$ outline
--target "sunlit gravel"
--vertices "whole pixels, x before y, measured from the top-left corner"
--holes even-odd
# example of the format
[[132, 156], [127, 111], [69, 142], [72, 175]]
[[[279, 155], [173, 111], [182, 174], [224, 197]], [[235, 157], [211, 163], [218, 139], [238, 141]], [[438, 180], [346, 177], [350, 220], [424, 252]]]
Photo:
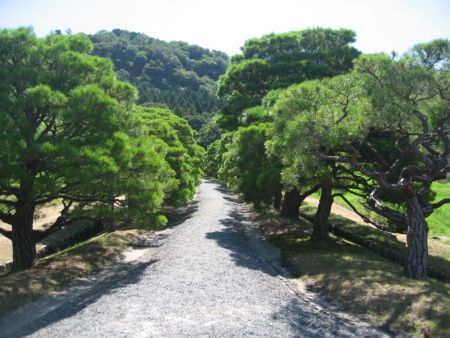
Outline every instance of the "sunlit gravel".
[[283, 270], [273, 258], [267, 258], [255, 245], [251, 245], [253, 233], [243, 229], [251, 226], [248, 209], [234, 196], [214, 182], [206, 180], [199, 188], [195, 201], [179, 211], [179, 217], [166, 229], [148, 241], [148, 249], [136, 262], [125, 264], [115, 273], [99, 282], [88, 291], [74, 297], [9, 336], [14, 337], [30, 336], [35, 337], [270, 337], [376, 337], [384, 334], [353, 321], [344, 320], [299, 296], [287, 285]]

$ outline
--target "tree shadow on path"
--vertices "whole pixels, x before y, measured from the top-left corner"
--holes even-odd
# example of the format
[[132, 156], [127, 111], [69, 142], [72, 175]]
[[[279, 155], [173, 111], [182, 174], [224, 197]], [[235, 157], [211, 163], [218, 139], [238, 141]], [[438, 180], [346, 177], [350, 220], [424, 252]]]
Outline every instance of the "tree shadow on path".
[[180, 225], [189, 219], [192, 218], [199, 208], [198, 203], [199, 205], [199, 202], [194, 200], [189, 202], [185, 205], [178, 208], [168, 215], [168, 222], [164, 229], [173, 228]]
[[225, 227], [221, 230], [205, 234], [207, 238], [216, 241], [218, 245], [230, 251], [230, 256], [236, 265], [245, 268], [261, 271], [271, 276], [275, 276], [279, 275], [272, 266], [261, 257], [249, 244], [249, 236], [252, 236], [245, 230], [252, 226], [252, 218], [249, 212], [239, 211], [241, 206], [243, 210], [247, 207], [241, 199], [228, 189], [221, 186], [214, 188], [222, 193], [225, 200], [232, 203], [232, 208], [225, 219], [219, 221]]
[[[39, 305], [41, 310], [46, 308], [46, 303], [55, 308], [42, 315], [38, 316], [30, 323], [17, 330], [12, 334], [7, 335], [11, 337], [21, 337], [33, 334], [36, 331], [73, 316], [98, 300], [105, 295], [109, 295], [118, 292], [120, 289], [132, 284], [136, 284], [140, 282], [146, 269], [151, 265], [158, 262], [158, 260], [150, 260], [150, 261], [131, 264], [123, 264], [119, 263], [115, 268], [104, 270], [98, 274], [92, 276], [95, 278], [87, 279], [79, 279], [73, 282], [69, 291], [70, 295], [58, 293], [47, 296], [41, 299]], [[75, 296], [72, 294], [78, 290], [89, 290], [80, 292]], [[61, 303], [55, 307], [53, 304], [58, 301]], [[6, 333], [0, 330], [0, 336]]]

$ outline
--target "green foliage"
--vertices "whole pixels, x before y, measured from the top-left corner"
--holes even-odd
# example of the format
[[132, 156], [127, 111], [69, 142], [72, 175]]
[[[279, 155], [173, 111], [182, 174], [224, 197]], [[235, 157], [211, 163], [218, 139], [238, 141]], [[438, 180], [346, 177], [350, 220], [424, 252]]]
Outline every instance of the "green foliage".
[[[273, 138], [269, 145], [270, 153], [274, 155], [279, 154], [280, 160], [283, 164], [282, 181], [287, 186], [294, 186], [303, 191], [323, 182], [331, 182], [335, 188], [349, 188], [353, 185], [358, 190], [358, 185], [349, 181], [348, 169], [343, 165], [338, 167], [318, 156], [318, 153], [333, 154], [336, 148], [346, 144], [350, 138], [357, 140], [364, 137], [366, 133], [365, 124], [359, 112], [365, 108], [365, 103], [353, 93], [353, 79], [346, 75], [336, 77], [319, 81], [309, 81], [294, 85], [278, 93], [277, 98], [271, 110], [274, 121], [272, 125], [273, 133]], [[347, 119], [352, 122], [347, 124]]]
[[175, 115], [168, 110], [153, 108], [136, 107], [136, 113], [144, 126], [143, 131], [145, 134], [162, 141], [166, 147], [165, 150], [165, 159], [175, 173], [174, 182], [176, 189], [171, 189], [164, 198], [164, 201], [172, 205], [178, 205], [187, 202], [194, 194], [203, 174], [200, 168], [204, 151], [203, 148], [197, 145], [194, 136], [194, 132], [187, 122], [187, 121]]
[[114, 29], [112, 32], [102, 31], [89, 36], [94, 45], [93, 54], [110, 58], [113, 62], [120, 80], [133, 84], [139, 91], [138, 104], [149, 107], [164, 108], [170, 109], [178, 115], [187, 119], [192, 128], [198, 131], [225, 102], [217, 98], [217, 81], [220, 75], [224, 74], [229, 62], [228, 56], [224, 53], [177, 41], [167, 42], [152, 38], [142, 33], [136, 33], [118, 29]]
[[355, 32], [345, 29], [337, 30], [318, 28], [301, 31], [278, 34], [269, 34], [262, 37], [247, 40], [242, 48], [243, 53], [232, 57], [231, 64], [225, 75], [220, 77], [218, 95], [224, 97], [230, 96], [227, 104], [222, 111], [221, 121], [226, 129], [236, 129], [238, 125], [249, 125], [238, 122], [237, 118], [243, 110], [260, 104], [262, 99], [269, 91], [287, 87], [295, 83], [343, 74], [352, 68], [352, 60], [359, 56], [360, 52], [348, 45], [355, 42]]
[[2, 81], [0, 107], [3, 121], [0, 132], [1, 145], [5, 147], [0, 150], [1, 192], [3, 196], [18, 196], [12, 187], [27, 185], [32, 188], [31, 197], [38, 200], [48, 199], [69, 185], [75, 193], [85, 193], [88, 187], [74, 182], [92, 181], [90, 189], [96, 189], [97, 177], [118, 170], [112, 151], [115, 135], [126, 128], [126, 123], [122, 126], [118, 123], [128, 115], [125, 110], [134, 99], [135, 89], [129, 85], [115, 81], [111, 61], [86, 54], [92, 49], [88, 38], [79, 35], [67, 36], [49, 36], [44, 39], [37, 39], [30, 29], [21, 28], [14, 31], [2, 30], [0, 37], [2, 42], [1, 67], [5, 73]]
[[[382, 207], [377, 204], [370, 204], [375, 211], [395, 222], [405, 223], [411, 217], [405, 203], [405, 195], [416, 193], [426, 218], [434, 207], [430, 203], [430, 183], [443, 178], [448, 170], [448, 152], [449, 146], [447, 137], [449, 65], [450, 43], [438, 40], [429, 44], [416, 45], [410, 53], [400, 58], [383, 54], [377, 55], [363, 55], [355, 63], [355, 70], [350, 74], [312, 82], [307, 82], [290, 87], [280, 94], [273, 108], [275, 138], [272, 149], [276, 153], [283, 153], [283, 162], [291, 172], [316, 175], [328, 163], [350, 164], [354, 171], [358, 171], [367, 177], [367, 183], [376, 183], [384, 193], [377, 199], [377, 203], [388, 202]], [[356, 176], [347, 176], [351, 181], [356, 182]], [[408, 190], [413, 185], [414, 191]]]
[[228, 143], [229, 143], [232, 137], [232, 133], [223, 133], [220, 139], [215, 141], [209, 145], [205, 154], [203, 163], [202, 168], [205, 174], [209, 177], [215, 178], [219, 178], [219, 170], [224, 160], [224, 155], [227, 151], [228, 147]]
[[220, 128], [218, 124], [213, 117], [208, 122], [203, 125], [199, 131], [198, 142], [199, 145], [206, 149], [211, 144], [217, 140], [219, 140], [224, 131]]
[[[427, 220], [429, 227], [429, 233], [436, 236], [443, 236], [450, 237], [450, 228], [448, 225], [447, 218], [450, 212], [450, 205], [446, 204], [439, 208], [434, 210], [434, 212], [429, 216]], [[448, 182], [435, 182], [432, 184], [433, 196], [429, 197], [431, 201], [439, 201], [450, 196], [450, 186]]]
[[261, 124], [240, 128], [235, 132], [230, 135], [229, 143], [226, 146], [227, 151], [222, 154], [222, 163], [218, 170], [218, 177], [232, 187], [242, 192], [246, 201], [252, 202], [258, 210], [262, 210], [268, 206], [273, 205], [274, 201], [281, 193], [280, 177], [281, 165], [276, 159], [267, 157], [265, 144], [269, 137], [270, 128], [270, 124]]
[[[344, 73], [352, 69], [352, 62], [360, 53], [348, 44], [355, 42], [355, 33], [349, 30], [336, 30], [317, 28], [302, 31], [268, 35], [246, 41], [241, 54], [233, 56], [226, 74], [220, 77], [218, 95], [227, 98], [227, 103], [216, 120], [223, 129], [235, 131], [227, 147], [228, 151], [222, 151], [220, 157], [223, 162], [219, 169], [214, 165], [214, 172], [230, 186], [242, 192], [247, 200], [253, 202], [256, 207], [263, 209], [274, 202], [278, 203], [282, 189], [281, 182], [281, 171], [285, 177], [286, 188], [297, 185], [300, 176], [297, 171], [293, 178], [286, 179], [286, 173], [292, 170], [293, 164], [285, 160], [289, 154], [296, 154], [306, 141], [301, 138], [274, 142], [270, 125], [276, 115], [272, 112], [275, 101], [280, 106], [285, 98], [279, 98], [284, 95], [283, 89], [291, 85], [311, 79], [318, 79]], [[279, 123], [276, 128], [283, 137], [288, 138], [298, 132], [299, 125], [303, 128], [311, 127], [304, 121], [303, 125], [297, 124], [295, 114], [296, 108], [292, 108], [292, 120], [286, 118], [283, 126]], [[326, 171], [322, 165], [316, 162], [313, 173], [317, 176]], [[321, 126], [318, 119], [315, 131], [326, 135], [326, 127]], [[301, 159], [311, 162], [316, 161], [312, 155]], [[311, 111], [312, 119], [320, 117]], [[216, 143], [214, 151], [219, 150]], [[312, 96], [315, 88], [310, 89]], [[318, 91], [321, 96], [327, 96]], [[274, 108], [281, 110], [285, 108]]]
[[186, 121], [167, 110], [135, 108], [136, 89], [129, 84], [117, 81], [111, 60], [91, 55], [92, 45], [86, 35], [51, 35], [42, 39], [37, 38], [31, 29], [0, 30], [0, 70], [2, 77], [0, 88], [0, 219], [12, 225], [12, 233], [15, 269], [29, 268], [35, 257], [34, 242], [47, 233], [36, 236], [33, 230], [33, 215], [36, 207], [61, 198], [65, 207], [63, 218], [68, 218], [68, 207], [76, 202], [72, 216], [78, 215], [99, 217], [110, 225], [118, 222], [133, 223], [146, 227], [156, 227], [164, 224], [165, 219], [155, 213], [163, 203], [179, 204], [185, 202], [193, 195], [202, 175], [200, 167], [203, 149], [195, 143], [195, 133]]

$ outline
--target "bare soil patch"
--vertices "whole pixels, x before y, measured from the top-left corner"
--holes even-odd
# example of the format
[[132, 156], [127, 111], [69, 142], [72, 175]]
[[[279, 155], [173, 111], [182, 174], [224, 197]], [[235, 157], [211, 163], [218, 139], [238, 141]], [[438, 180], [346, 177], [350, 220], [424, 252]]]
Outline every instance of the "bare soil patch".
[[[364, 222], [364, 221], [359, 215], [352, 211], [335, 203], [332, 206], [331, 212], [356, 222], [369, 226], [374, 227], [373, 225]], [[450, 237], [440, 236], [429, 236], [429, 240], [433, 241], [434, 244], [438, 247], [447, 247], [450, 245], [441, 241], [450, 241]], [[309, 203], [315, 206], [318, 206], [320, 200], [310, 197], [305, 198], [305, 202]], [[406, 234], [400, 234], [392, 233], [392, 235], [396, 237], [399, 241], [406, 243]], [[432, 252], [429, 253], [432, 254]]]
[[[41, 230], [48, 228], [56, 220], [60, 213], [63, 207], [62, 205], [57, 205], [53, 206], [47, 206], [39, 210], [36, 214], [34, 222], [34, 229]], [[0, 266], [12, 260], [12, 245], [11, 240], [1, 235], [0, 236]], [[11, 230], [11, 225], [7, 224], [0, 221], [0, 227], [6, 230]], [[38, 243], [36, 247], [39, 249], [42, 245], [42, 243]]]

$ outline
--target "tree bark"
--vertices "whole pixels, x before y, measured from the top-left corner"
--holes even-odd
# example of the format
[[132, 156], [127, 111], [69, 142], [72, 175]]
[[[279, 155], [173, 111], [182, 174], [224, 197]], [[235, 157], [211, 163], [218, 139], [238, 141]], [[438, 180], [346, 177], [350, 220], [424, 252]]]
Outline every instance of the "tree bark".
[[332, 186], [330, 182], [326, 182], [322, 184], [321, 193], [318, 209], [315, 216], [314, 223], [313, 232], [311, 238], [314, 240], [329, 240], [330, 238], [328, 232], [328, 221], [331, 210], [331, 207], [333, 203]]
[[280, 190], [277, 190], [274, 197], [273, 206], [275, 210], [280, 210], [281, 206], [282, 194], [281, 188]]
[[282, 217], [293, 218], [298, 218], [299, 214], [299, 209], [303, 199], [301, 198], [299, 190], [296, 188], [294, 188], [289, 191], [285, 192], [282, 206], [280, 214]]
[[106, 224], [109, 232], [115, 232], [117, 229], [114, 215], [115, 205], [115, 197], [113, 196], [111, 196], [111, 201], [113, 201], [109, 203], [110, 205], [111, 215], [106, 217]]
[[18, 271], [28, 269], [33, 265], [36, 258], [36, 244], [33, 238], [33, 219], [35, 208], [33, 204], [18, 200], [16, 212], [12, 226], [12, 236], [13, 260], [12, 271]]
[[427, 238], [428, 227], [416, 194], [411, 195], [406, 193], [406, 198], [407, 213], [406, 217], [407, 233], [407, 243], [408, 249], [407, 260], [404, 269], [404, 273], [407, 277], [420, 280], [427, 280], [428, 251]]

